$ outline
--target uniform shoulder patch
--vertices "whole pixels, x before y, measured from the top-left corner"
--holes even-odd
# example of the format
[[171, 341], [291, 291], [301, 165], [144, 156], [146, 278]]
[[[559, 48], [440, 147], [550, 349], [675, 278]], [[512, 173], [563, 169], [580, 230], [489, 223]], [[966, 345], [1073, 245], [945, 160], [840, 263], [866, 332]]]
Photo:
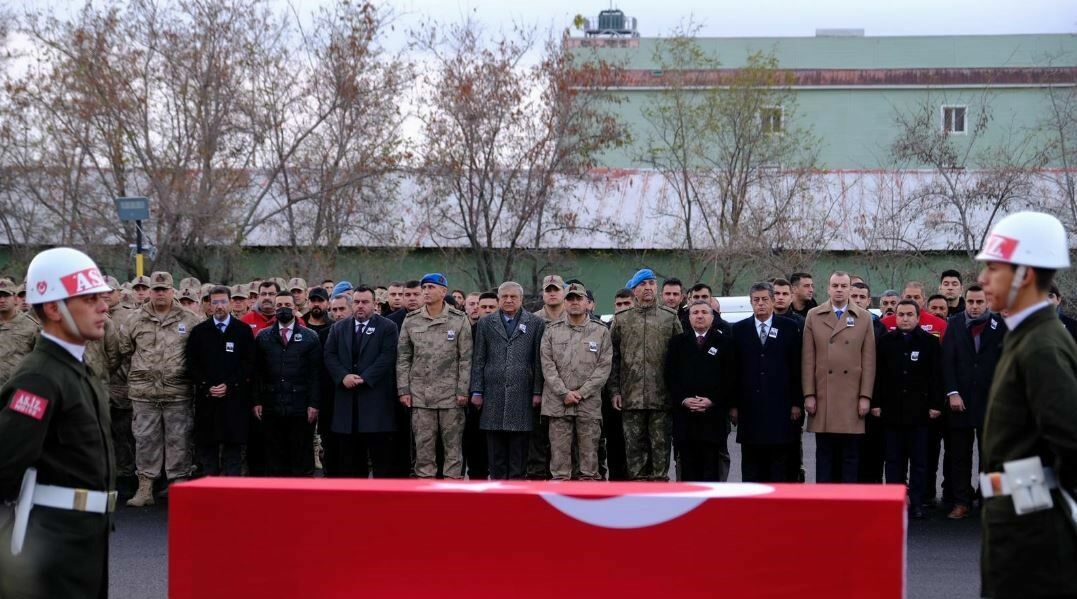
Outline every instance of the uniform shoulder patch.
[[49, 404], [49, 400], [45, 398], [30, 392], [23, 389], [16, 389], [12, 396], [8, 407], [13, 411], [28, 416], [37, 420], [42, 420]]

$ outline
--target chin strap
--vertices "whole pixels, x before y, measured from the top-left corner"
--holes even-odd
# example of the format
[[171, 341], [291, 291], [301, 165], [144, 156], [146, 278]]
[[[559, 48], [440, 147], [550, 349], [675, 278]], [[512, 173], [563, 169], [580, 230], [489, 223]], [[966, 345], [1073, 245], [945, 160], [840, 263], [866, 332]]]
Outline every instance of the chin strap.
[[86, 341], [79, 330], [73, 318], [70, 313], [66, 304], [66, 300], [59, 300], [57, 303], [59, 311], [62, 317], [62, 323], [66, 331], [74, 337], [82, 341]]
[[1004, 309], [1006, 310], [1010, 310], [1016, 300], [1021, 285], [1027, 273], [1027, 266], [1021, 265], [1016, 268]]

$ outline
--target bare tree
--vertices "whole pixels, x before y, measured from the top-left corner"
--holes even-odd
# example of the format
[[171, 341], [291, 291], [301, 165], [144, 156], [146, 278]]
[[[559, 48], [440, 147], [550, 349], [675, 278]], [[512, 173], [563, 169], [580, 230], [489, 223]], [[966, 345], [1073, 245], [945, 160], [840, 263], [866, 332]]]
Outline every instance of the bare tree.
[[[1032, 139], [1032, 133], [1011, 125], [996, 123], [988, 93], [982, 93], [971, 100], [962, 97], [957, 112], [945, 112], [948, 101], [944, 95], [930, 94], [908, 110], [895, 110], [894, 117], [899, 133], [891, 148], [891, 153], [900, 168], [929, 169], [930, 174], [915, 193], [924, 208], [932, 211], [933, 217], [927, 225], [952, 240], [947, 249], [963, 251], [971, 260], [981, 247], [995, 220], [1013, 207], [1028, 202], [1033, 190], [1034, 175], [1044, 165], [1045, 157]], [[998, 143], [991, 145], [985, 139], [993, 125]]]
[[709, 269], [724, 294], [729, 294], [740, 276], [764, 263], [776, 265], [809, 262], [831, 233], [827, 225], [829, 203], [815, 201], [828, 192], [819, 176], [816, 139], [812, 131], [797, 124], [797, 101], [791, 90], [792, 74], [782, 69], [773, 55], [757, 53], [748, 56], [743, 67], [721, 71], [718, 57], [706, 54], [688, 28], [657, 44], [653, 59], [663, 79], [663, 88], [644, 109], [644, 116], [651, 126], [641, 159], [665, 177], [676, 206], [670, 214], [677, 224], [673, 235], [687, 252], [692, 278], [699, 279]]
[[[431, 67], [424, 78], [426, 102], [421, 110], [424, 132], [421, 160], [426, 189], [423, 203], [429, 237], [445, 249], [468, 247], [475, 262], [474, 282], [485, 289], [516, 276], [518, 263], [524, 257], [543, 253], [551, 239], [563, 232], [611, 233], [609, 223], [589, 218], [577, 203], [567, 201], [571, 187], [593, 166], [599, 153], [627, 142], [627, 131], [609, 109], [621, 100], [603, 90], [613, 82], [619, 69], [601, 60], [578, 60], [558, 41], [550, 40], [538, 64], [527, 67], [525, 63], [536, 44], [536, 30], [520, 28], [489, 41], [476, 21], [470, 21], [415, 36], [415, 45], [429, 57]], [[537, 284], [539, 266], [533, 263], [532, 282]]]

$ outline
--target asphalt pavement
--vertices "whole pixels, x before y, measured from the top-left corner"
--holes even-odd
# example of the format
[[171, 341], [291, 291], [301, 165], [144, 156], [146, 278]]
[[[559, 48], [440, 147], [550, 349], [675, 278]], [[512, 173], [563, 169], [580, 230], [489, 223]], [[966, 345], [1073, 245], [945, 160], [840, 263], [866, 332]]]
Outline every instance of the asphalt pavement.
[[[907, 596], [911, 599], [969, 599], [979, 597], [980, 524], [977, 515], [961, 521], [948, 521], [942, 511], [923, 521], [909, 521], [907, 551]], [[115, 598], [150, 599], [167, 597], [167, 499], [152, 507], [140, 509], [121, 507], [117, 513], [116, 528], [111, 540], [110, 571], [110, 596]], [[805, 433], [805, 463], [808, 480], [814, 480], [814, 437]], [[739, 481], [739, 448], [731, 435], [729, 445], [733, 462], [730, 481]], [[401, 596], [407, 596], [406, 588], [401, 588]]]

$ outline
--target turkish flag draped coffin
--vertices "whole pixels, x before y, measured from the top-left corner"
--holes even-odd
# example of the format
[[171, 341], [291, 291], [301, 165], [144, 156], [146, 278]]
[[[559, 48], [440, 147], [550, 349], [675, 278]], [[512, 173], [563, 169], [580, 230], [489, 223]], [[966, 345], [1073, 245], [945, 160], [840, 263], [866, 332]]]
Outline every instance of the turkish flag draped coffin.
[[335, 597], [682, 597], [904, 597], [905, 507], [903, 486], [710, 484], [706, 483], [571, 483], [456, 481], [209, 478], [174, 486], [170, 492], [170, 595], [173, 599]]

